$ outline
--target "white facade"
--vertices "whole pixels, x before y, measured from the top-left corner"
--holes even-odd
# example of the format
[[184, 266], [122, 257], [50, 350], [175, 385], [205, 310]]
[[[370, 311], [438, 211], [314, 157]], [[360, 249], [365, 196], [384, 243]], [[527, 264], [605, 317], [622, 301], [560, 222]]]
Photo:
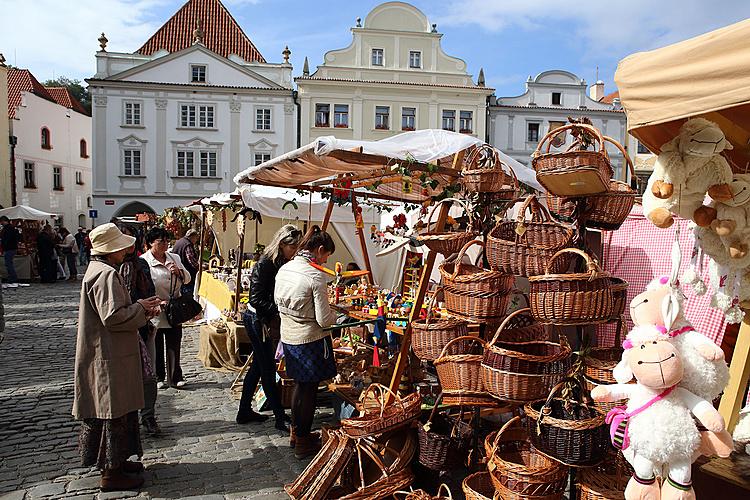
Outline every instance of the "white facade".
[[[539, 74], [535, 78], [529, 77], [526, 83], [526, 91], [521, 95], [514, 97], [497, 97], [489, 108], [490, 118], [489, 131], [490, 143], [518, 161], [527, 165], [531, 165], [531, 156], [540, 141], [550, 129], [568, 123], [568, 117], [588, 117], [603, 134], [617, 140], [629, 151], [635, 147], [634, 140], [626, 131], [626, 116], [618, 102], [608, 104], [592, 99], [587, 93], [587, 85], [585, 81], [572, 73], [560, 70], [550, 70]], [[620, 178], [620, 167], [622, 163], [622, 154], [612, 145], [606, 147], [611, 159], [616, 178]], [[597, 82], [591, 91], [597, 98], [596, 92], [603, 93], [603, 83]], [[570, 144], [572, 140], [570, 134], [566, 134], [566, 143]]]
[[[0, 203], [4, 209], [12, 205], [11, 183], [4, 177], [10, 171], [7, 167], [10, 161], [9, 142], [7, 139], [10, 135], [9, 128], [9, 122], [4, 119], [0, 119], [0, 165], [2, 165], [2, 170], [0, 170]], [[5, 113], [8, 107], [8, 69], [4, 62], [4, 57], [0, 53], [0, 113]]]
[[205, 196], [234, 190], [233, 176], [241, 170], [294, 148], [296, 120], [295, 108], [292, 96], [290, 64], [247, 63], [237, 56], [221, 57], [196, 41], [191, 47], [172, 53], [161, 51], [152, 55], [111, 53], [103, 50], [97, 53], [97, 75], [88, 81], [93, 103], [94, 137], [94, 205], [102, 222], [114, 216], [132, 215], [149, 210], [159, 214], [166, 208], [183, 205]]
[[[74, 232], [78, 226], [91, 227], [91, 221], [88, 217], [91, 195], [92, 181], [91, 152], [92, 118], [29, 92], [22, 92], [20, 105], [16, 109], [14, 118], [10, 119], [10, 134], [16, 138], [15, 157], [16, 191], [17, 203], [62, 216], [57, 222]], [[47, 147], [43, 147], [42, 130], [47, 129]]]
[[332, 135], [344, 139], [379, 140], [405, 131], [432, 128], [446, 128], [484, 138], [487, 97], [493, 92], [480, 81], [474, 82], [463, 60], [447, 55], [441, 48], [442, 36], [422, 12], [413, 6], [402, 2], [388, 2], [377, 6], [366, 16], [364, 24], [351, 29], [354, 40], [347, 48], [326, 52], [323, 64], [310, 76], [305, 68], [303, 76], [295, 78], [301, 103], [301, 143], [306, 144], [321, 136]]

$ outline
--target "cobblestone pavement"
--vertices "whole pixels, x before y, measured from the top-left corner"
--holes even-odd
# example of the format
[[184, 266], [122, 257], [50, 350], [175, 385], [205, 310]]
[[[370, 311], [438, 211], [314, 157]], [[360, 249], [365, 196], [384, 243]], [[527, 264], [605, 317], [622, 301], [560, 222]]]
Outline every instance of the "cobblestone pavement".
[[183, 369], [189, 383], [184, 390], [169, 389], [159, 391], [156, 413], [165, 435], [158, 439], [144, 438], [145, 485], [140, 492], [98, 492], [98, 471], [80, 467], [76, 446], [78, 425], [70, 415], [73, 391], [72, 377], [75, 348], [79, 283], [59, 283], [51, 285], [34, 284], [30, 287], [4, 290], [6, 325], [5, 338], [0, 347], [0, 499], [77, 498], [83, 499], [140, 498], [203, 498], [207, 499], [286, 498], [282, 486], [296, 477], [306, 465], [295, 459], [288, 445], [288, 439], [274, 431], [271, 418], [267, 423], [240, 427], [234, 423], [237, 405], [228, 391], [234, 375], [204, 369], [195, 357], [198, 346], [198, 328], [186, 328], [183, 340]]

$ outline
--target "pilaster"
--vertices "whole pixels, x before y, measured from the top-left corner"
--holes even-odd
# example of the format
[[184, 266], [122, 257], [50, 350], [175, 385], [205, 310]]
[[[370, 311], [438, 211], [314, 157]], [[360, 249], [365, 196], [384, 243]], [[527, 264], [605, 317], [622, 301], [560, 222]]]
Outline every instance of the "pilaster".
[[168, 105], [168, 100], [163, 98], [155, 98], [156, 116], [156, 144], [155, 153], [156, 157], [155, 166], [155, 175], [156, 187], [155, 192], [158, 194], [166, 194], [166, 180], [167, 174], [170, 169], [167, 154], [167, 146], [166, 142], [167, 132], [167, 123], [166, 116]]

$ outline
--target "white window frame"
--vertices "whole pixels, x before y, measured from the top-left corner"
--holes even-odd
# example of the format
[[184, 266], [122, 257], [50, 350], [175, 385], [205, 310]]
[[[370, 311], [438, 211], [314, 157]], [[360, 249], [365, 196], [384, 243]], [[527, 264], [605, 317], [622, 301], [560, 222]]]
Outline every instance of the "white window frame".
[[[459, 110], [459, 126], [458, 128], [459, 132], [464, 133], [472, 134], [474, 132], [473, 127], [473, 111], [469, 110]], [[469, 115], [468, 119], [461, 115], [465, 114], [463, 113], [468, 113]], [[466, 125], [465, 121], [468, 121], [468, 127], [464, 126]]]
[[[122, 176], [127, 177], [143, 177], [144, 168], [143, 167], [143, 147], [123, 147], [121, 155], [121, 168]], [[130, 173], [128, 173], [128, 160], [130, 164]], [[136, 169], [136, 156], [137, 158], [137, 172]]]
[[[273, 111], [271, 107], [259, 106], [254, 108], [255, 113], [254, 114], [255, 121], [254, 126], [254, 131], [265, 132], [272, 131], [273, 125]], [[261, 116], [261, 114], [266, 115], [268, 116]]]
[[[443, 130], [454, 131], [456, 130], [456, 109], [443, 109], [441, 113], [441, 127]], [[452, 116], [446, 116], [446, 113], [452, 113]], [[449, 123], [451, 127], [447, 127], [447, 123]], [[446, 120], [451, 120], [448, 122]]]
[[[180, 103], [178, 109], [178, 118], [179, 128], [184, 129], [216, 129], [216, 105], [208, 103]], [[187, 113], [186, 114], [183, 121], [183, 113]], [[200, 125], [203, 119], [204, 125]]]
[[[542, 122], [535, 120], [527, 120], [525, 130], [525, 142], [528, 144], [537, 144], [541, 138], [542, 130]], [[536, 124], [538, 128], [537, 133], [537, 140], [531, 140], [529, 136], [530, 131], [529, 126], [532, 124]]]
[[[314, 105], [314, 117], [313, 115], [314, 121], [313, 126], [317, 128], [331, 128], [331, 104], [322, 102], [315, 102]], [[318, 106], [327, 106], [326, 119], [325, 124], [318, 124]]]
[[[350, 128], [350, 108], [349, 104], [338, 103], [340, 104], [333, 104], [333, 128]], [[344, 123], [341, 126], [339, 123], [339, 117], [345, 117]], [[337, 107], [346, 108], [345, 111], [339, 111], [336, 109]]]
[[[414, 69], [422, 69], [422, 51], [409, 51], [409, 68]], [[416, 58], [416, 65], [413, 63]]]
[[175, 173], [176, 177], [183, 177], [190, 178], [195, 177], [195, 173], [194, 150], [190, 149], [178, 149], [175, 156]]
[[[190, 64], [190, 83], [202, 84], [208, 82], [208, 66], [205, 64]], [[194, 80], [194, 71], [199, 68], [203, 68], [203, 80]]]
[[272, 157], [271, 152], [262, 151], [258, 151], [253, 153], [253, 166], [257, 166], [266, 161], [269, 161]]
[[[371, 48], [371, 66], [381, 67], [385, 67], [385, 50], [382, 48]], [[379, 64], [376, 60], [376, 54], [380, 55], [379, 56]]]
[[173, 166], [173, 177], [179, 179], [212, 179], [220, 177], [220, 170], [221, 149], [214, 144], [205, 142], [200, 146], [191, 146], [192, 140], [185, 143], [176, 143], [174, 149]]
[[[390, 130], [390, 114], [391, 107], [387, 105], [375, 105], [375, 122], [374, 124], [375, 130]], [[378, 108], [382, 109], [386, 109], [387, 111], [385, 114], [379, 113]], [[385, 117], [385, 123], [381, 123], [380, 117], [384, 115]]]
[[215, 150], [208, 150], [202, 149], [197, 151], [199, 160], [198, 165], [199, 166], [198, 171], [199, 177], [208, 178], [214, 178], [218, 177], [218, 152]]
[[[401, 108], [401, 130], [406, 131], [411, 131], [416, 130], [417, 116], [417, 108], [414, 106], [407, 106]], [[404, 126], [404, 118], [407, 116], [403, 114], [405, 109], [409, 109], [414, 110], [414, 114], [409, 116], [412, 120], [412, 124], [411, 128]]]
[[[122, 117], [122, 125], [128, 127], [143, 127], [143, 102], [136, 100], [123, 100]], [[128, 107], [130, 104], [131, 110], [130, 123], [128, 123]], [[137, 108], [137, 113], [135, 113], [136, 106]], [[137, 114], [137, 120], [135, 119]]]
[[[37, 189], [36, 178], [35, 163], [30, 161], [24, 161], [24, 189]], [[30, 176], [26, 175], [30, 172]]]

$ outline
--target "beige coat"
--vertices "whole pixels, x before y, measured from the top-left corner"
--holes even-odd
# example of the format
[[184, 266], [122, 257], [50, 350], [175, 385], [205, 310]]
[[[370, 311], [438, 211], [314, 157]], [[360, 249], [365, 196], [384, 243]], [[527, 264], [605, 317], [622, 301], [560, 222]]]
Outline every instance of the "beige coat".
[[75, 390], [72, 414], [77, 419], [93, 418], [108, 419], [117, 418], [144, 407], [141, 361], [138, 338], [138, 328], [146, 324], [146, 310], [139, 304], [132, 304], [129, 294], [115, 268], [101, 261], [93, 260], [88, 266], [82, 283], [76, 351], [74, 380]]

